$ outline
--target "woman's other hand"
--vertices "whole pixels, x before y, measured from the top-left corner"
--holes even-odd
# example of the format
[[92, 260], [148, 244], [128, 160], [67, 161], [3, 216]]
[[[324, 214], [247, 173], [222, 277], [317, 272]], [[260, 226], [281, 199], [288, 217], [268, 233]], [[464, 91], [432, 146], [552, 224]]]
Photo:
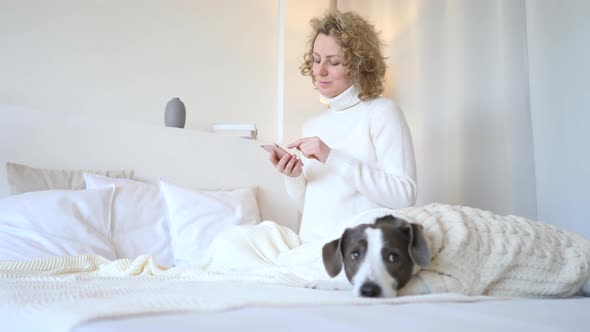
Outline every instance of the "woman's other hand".
[[277, 170], [281, 173], [291, 177], [298, 177], [302, 172], [302, 168], [303, 164], [301, 160], [294, 155], [288, 153], [284, 155], [280, 160], [275, 151], [271, 151], [269, 155], [270, 160]]
[[295, 148], [299, 150], [305, 157], [311, 159], [315, 159], [323, 163], [325, 163], [332, 149], [327, 145], [318, 137], [314, 136], [315, 137], [309, 137], [301, 138], [292, 143], [287, 146], [289, 148]]

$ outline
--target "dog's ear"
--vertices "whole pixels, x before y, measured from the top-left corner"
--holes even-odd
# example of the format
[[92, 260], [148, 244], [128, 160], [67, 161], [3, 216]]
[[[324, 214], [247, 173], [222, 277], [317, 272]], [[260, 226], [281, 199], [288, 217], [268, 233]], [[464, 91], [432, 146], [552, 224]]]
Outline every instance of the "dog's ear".
[[341, 238], [337, 239], [325, 244], [322, 249], [322, 257], [324, 265], [326, 271], [330, 277], [334, 277], [338, 275], [341, 271], [343, 266], [343, 259], [341, 251], [341, 243], [344, 236], [345, 231]]
[[424, 235], [423, 228], [421, 225], [413, 223], [409, 223], [411, 232], [411, 239], [409, 247], [409, 252], [411, 257], [415, 264], [422, 267], [426, 267], [429, 263], [431, 259], [431, 254], [429, 246], [427, 241]]
[[405, 220], [396, 217], [392, 215], [387, 215], [380, 218], [376, 218], [375, 224], [384, 223], [388, 223], [400, 229], [409, 235], [410, 241], [408, 251], [414, 263], [415, 264], [422, 267], [426, 267], [430, 261], [431, 257], [430, 249], [427, 241], [424, 235], [422, 226], [414, 223], [410, 223]]

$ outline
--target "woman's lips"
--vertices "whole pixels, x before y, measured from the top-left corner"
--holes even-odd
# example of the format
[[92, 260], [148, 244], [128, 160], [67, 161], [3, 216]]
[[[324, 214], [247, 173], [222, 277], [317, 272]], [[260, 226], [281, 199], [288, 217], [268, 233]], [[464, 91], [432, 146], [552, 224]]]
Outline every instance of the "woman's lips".
[[322, 87], [326, 87], [330, 85], [332, 83], [330, 82], [325, 82], [319, 81], [320, 86]]

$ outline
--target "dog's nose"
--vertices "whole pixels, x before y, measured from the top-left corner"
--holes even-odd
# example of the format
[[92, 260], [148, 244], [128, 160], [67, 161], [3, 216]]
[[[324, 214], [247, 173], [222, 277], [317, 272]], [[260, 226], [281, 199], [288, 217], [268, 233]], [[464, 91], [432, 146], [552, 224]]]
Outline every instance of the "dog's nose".
[[361, 296], [366, 297], [377, 297], [381, 296], [381, 288], [376, 284], [372, 282], [365, 282], [361, 287], [360, 292]]

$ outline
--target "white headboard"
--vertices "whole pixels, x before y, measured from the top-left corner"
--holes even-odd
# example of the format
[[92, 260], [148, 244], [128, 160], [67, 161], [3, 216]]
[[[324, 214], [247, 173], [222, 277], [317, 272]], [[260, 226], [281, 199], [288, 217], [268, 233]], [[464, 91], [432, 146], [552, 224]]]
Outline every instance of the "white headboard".
[[257, 141], [186, 129], [171, 128], [122, 122], [116, 119], [110, 122], [103, 119], [87, 118], [58, 113], [42, 112], [17, 106], [0, 104], [0, 197], [5, 197], [8, 193], [5, 163], [11, 161], [41, 168], [74, 169], [133, 169], [137, 178], [163, 178], [178, 185], [195, 189], [227, 189], [250, 186], [258, 186], [257, 198], [263, 220], [272, 220], [298, 231], [297, 210], [285, 192], [281, 176], [268, 161], [266, 152], [259, 147]]

